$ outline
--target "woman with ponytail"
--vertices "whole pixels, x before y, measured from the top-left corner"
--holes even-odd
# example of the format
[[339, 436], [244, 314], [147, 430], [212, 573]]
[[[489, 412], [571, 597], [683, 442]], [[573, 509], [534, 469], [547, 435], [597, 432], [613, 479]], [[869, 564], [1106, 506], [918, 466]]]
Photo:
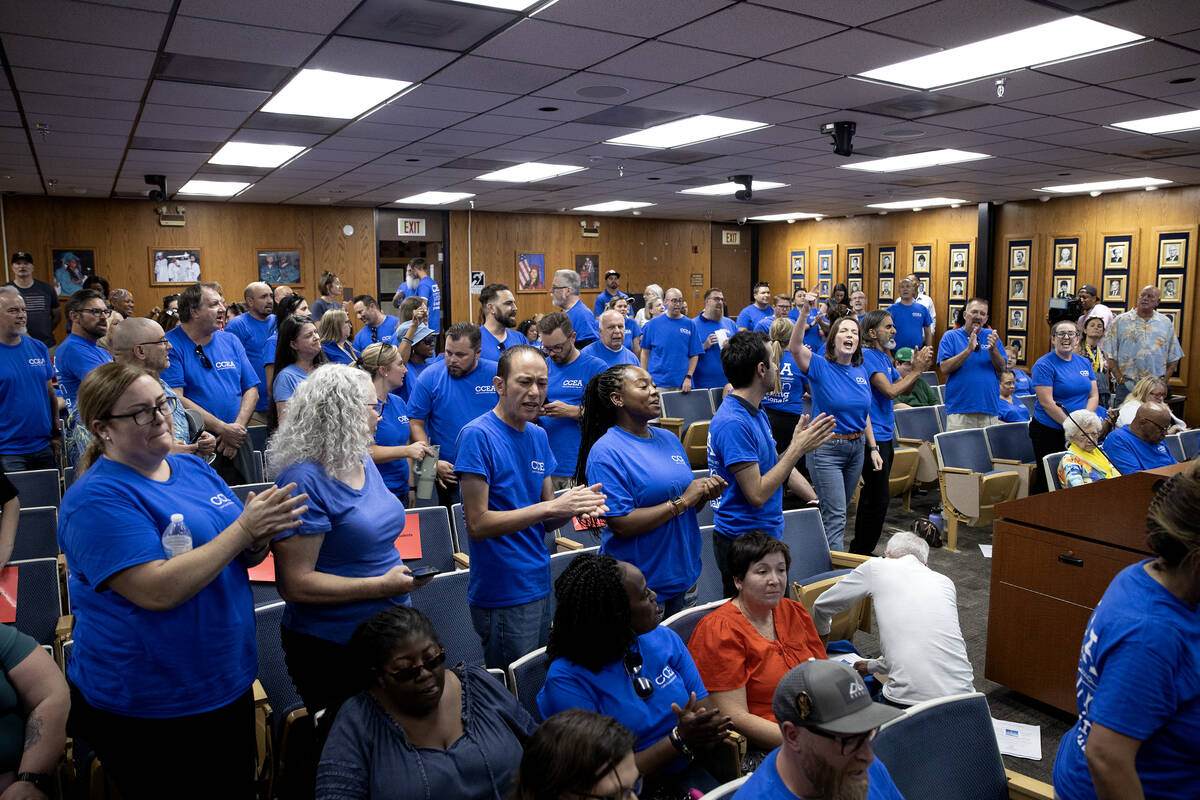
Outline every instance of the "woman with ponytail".
[[608, 500], [607, 529], [602, 535], [601, 552], [638, 566], [668, 616], [696, 603], [695, 585], [701, 571], [699, 527], [695, 507], [720, 495], [727, 483], [719, 477], [694, 478], [686, 453], [678, 437], [648, 423], [662, 414], [659, 393], [648, 371], [634, 365], [617, 365], [591, 378], [582, 403], [581, 442], [575, 478], [579, 486], [603, 483]]

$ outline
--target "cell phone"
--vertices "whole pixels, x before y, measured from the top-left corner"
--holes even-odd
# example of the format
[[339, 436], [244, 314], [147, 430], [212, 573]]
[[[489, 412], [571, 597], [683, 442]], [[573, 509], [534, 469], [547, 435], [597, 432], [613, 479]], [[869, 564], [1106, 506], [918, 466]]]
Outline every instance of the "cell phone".
[[440, 574], [440, 570], [435, 567], [426, 565], [421, 565], [412, 570], [412, 576], [415, 578], [420, 578], [434, 576]]

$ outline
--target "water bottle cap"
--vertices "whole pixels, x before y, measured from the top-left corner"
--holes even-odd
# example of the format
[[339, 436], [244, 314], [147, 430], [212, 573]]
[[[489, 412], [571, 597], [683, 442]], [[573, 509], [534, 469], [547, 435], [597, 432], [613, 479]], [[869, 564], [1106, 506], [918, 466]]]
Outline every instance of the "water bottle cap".
[[184, 517], [181, 513], [172, 514], [170, 518], [171, 522], [182, 522]]

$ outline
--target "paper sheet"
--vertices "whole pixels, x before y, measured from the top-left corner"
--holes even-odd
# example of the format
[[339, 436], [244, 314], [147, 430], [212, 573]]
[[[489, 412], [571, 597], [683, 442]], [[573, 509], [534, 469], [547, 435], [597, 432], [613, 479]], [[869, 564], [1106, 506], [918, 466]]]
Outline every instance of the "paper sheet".
[[854, 652], [846, 653], [829, 654], [829, 659], [835, 661], [839, 661], [847, 664], [853, 667], [856, 662], [866, 660], [864, 657]]
[[993, 545], [980, 544], [979, 546], [982, 553], [985, 558], [992, 558]]
[[1031, 760], [1040, 761], [1042, 756], [1039, 726], [1008, 721], [992, 719], [999, 750], [1002, 754]]

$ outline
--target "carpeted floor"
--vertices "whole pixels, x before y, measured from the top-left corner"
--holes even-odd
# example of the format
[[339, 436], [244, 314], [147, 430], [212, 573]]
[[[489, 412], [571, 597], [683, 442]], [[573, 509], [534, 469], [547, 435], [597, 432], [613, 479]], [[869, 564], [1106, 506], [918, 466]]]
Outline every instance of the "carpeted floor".
[[[959, 552], [949, 552], [943, 548], [931, 550], [929, 567], [952, 578], [957, 588], [960, 623], [970, 659], [975, 671], [975, 688], [986, 695], [994, 718], [1037, 725], [1041, 728], [1042, 759], [1038, 761], [1004, 756], [1006, 767], [1039, 780], [1050, 782], [1054, 757], [1063, 734], [1074, 724], [1076, 718], [984, 679], [991, 560], [984, 557], [978, 545], [991, 543], [991, 528], [959, 527]], [[906, 512], [900, 499], [893, 499], [882, 539], [875, 551], [881, 555], [891, 532], [910, 529], [913, 520], [927, 516], [941, 500], [935, 487], [912, 498], [912, 513]], [[868, 657], [880, 654], [877, 637], [859, 632], [853, 640], [860, 653]], [[854, 529], [852, 521], [846, 529]]]

